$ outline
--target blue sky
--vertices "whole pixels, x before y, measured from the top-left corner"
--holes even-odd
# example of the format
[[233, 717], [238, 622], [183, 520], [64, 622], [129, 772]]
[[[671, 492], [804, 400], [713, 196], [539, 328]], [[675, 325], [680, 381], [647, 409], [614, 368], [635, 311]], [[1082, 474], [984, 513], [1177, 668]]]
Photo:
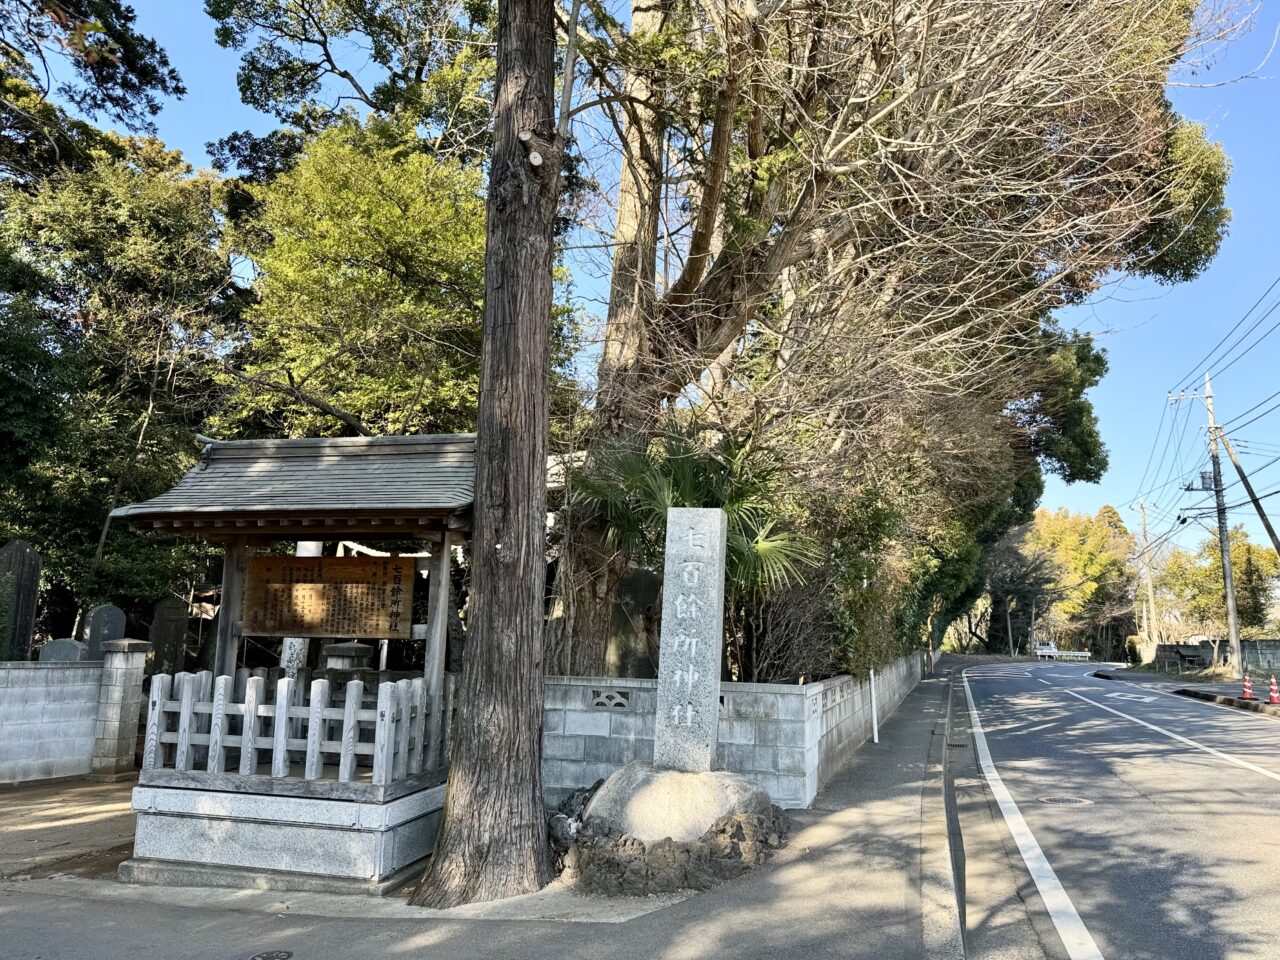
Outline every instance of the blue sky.
[[[1280, 272], [1277, 249], [1280, 197], [1275, 174], [1279, 144], [1280, 59], [1265, 64], [1255, 78], [1213, 86], [1254, 71], [1267, 55], [1280, 20], [1278, 5], [1263, 6], [1253, 31], [1235, 43], [1209, 73], [1194, 79], [1203, 86], [1171, 88], [1170, 97], [1181, 114], [1206, 125], [1212, 137], [1223, 144], [1234, 165], [1227, 198], [1233, 214], [1230, 232], [1212, 266], [1196, 281], [1172, 287], [1132, 282], [1108, 291], [1095, 303], [1063, 314], [1060, 320], [1097, 334], [1109, 357], [1110, 373], [1092, 394], [1112, 465], [1099, 485], [1067, 485], [1051, 478], [1043, 505], [1093, 512], [1105, 504], [1115, 505], [1135, 531], [1139, 516], [1131, 501], [1145, 490], [1152, 537], [1180, 528], [1173, 540], [1191, 546], [1210, 534], [1195, 521], [1177, 527], [1178, 509], [1205, 501], [1205, 495], [1182, 491], [1207, 457], [1204, 404], [1196, 399], [1169, 406], [1167, 392], [1193, 373], [1203, 377], [1201, 360], [1254, 304]], [[1224, 424], [1279, 389], [1280, 333], [1279, 329], [1213, 378], [1217, 419]], [[1240, 457], [1260, 494], [1280, 487], [1280, 442], [1279, 410], [1238, 431]], [[1266, 537], [1251, 507], [1231, 511], [1232, 522], [1242, 522], [1256, 541]], [[1235, 353], [1209, 364], [1223, 367], [1280, 318], [1280, 310], [1260, 324]], [[1254, 322], [1280, 291], [1279, 285], [1227, 342], [1227, 346]], [[1229, 505], [1245, 499], [1238, 484], [1226, 492]], [[1263, 501], [1280, 520], [1279, 496]], [[1148, 471], [1148, 461], [1163, 413], [1165, 421]], [[1168, 442], [1170, 419], [1178, 411], [1175, 438]], [[1235, 481], [1234, 471], [1224, 457], [1225, 479]]]
[[[1196, 366], [1280, 274], [1277, 246], [1280, 200], [1274, 173], [1280, 151], [1280, 79], [1280, 57], [1247, 78], [1265, 59], [1280, 22], [1280, 4], [1263, 7], [1252, 32], [1235, 42], [1209, 72], [1169, 92], [1178, 111], [1206, 125], [1230, 156], [1234, 167], [1227, 198], [1234, 213], [1230, 232], [1215, 263], [1199, 280], [1174, 287], [1132, 282], [1108, 289], [1094, 303], [1062, 314], [1062, 323], [1094, 333], [1110, 355], [1110, 374], [1092, 394], [1112, 463], [1100, 485], [1065, 485], [1051, 477], [1043, 505], [1091, 512], [1111, 503], [1136, 530], [1136, 497], [1145, 492], [1153, 538], [1174, 530], [1171, 540], [1190, 546], [1209, 534], [1197, 521], [1176, 525], [1178, 510], [1199, 503], [1193, 513], [1202, 514], [1206, 495], [1182, 491], [1205, 459], [1204, 403], [1192, 398], [1170, 408], [1166, 393], [1196, 370]], [[190, 91], [184, 101], [168, 105], [158, 119], [159, 134], [198, 165], [208, 164], [204, 143], [239, 128], [265, 132], [275, 127], [273, 120], [241, 104], [235, 80], [239, 54], [218, 48], [200, 0], [134, 0], [140, 28], [164, 45]], [[1218, 420], [1226, 423], [1279, 389], [1280, 333], [1279, 329], [1214, 378]], [[1256, 471], [1255, 486], [1260, 494], [1280, 489], [1280, 438], [1280, 408], [1235, 434], [1246, 469]], [[1256, 541], [1264, 535], [1250, 507], [1233, 510], [1233, 520], [1244, 523]], [[1280, 309], [1243, 341], [1243, 349], [1280, 318]], [[1280, 284], [1239, 330], [1246, 330], [1280, 292]], [[1228, 491], [1229, 504], [1244, 499], [1239, 484]], [[1280, 495], [1267, 501], [1280, 518]], [[1229, 464], [1223, 460], [1228, 482], [1235, 480]]]

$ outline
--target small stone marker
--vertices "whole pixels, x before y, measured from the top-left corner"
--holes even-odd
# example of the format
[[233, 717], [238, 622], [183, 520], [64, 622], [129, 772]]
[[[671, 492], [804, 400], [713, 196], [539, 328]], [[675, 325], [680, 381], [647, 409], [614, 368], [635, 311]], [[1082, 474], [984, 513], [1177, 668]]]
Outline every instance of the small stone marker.
[[710, 771], [717, 752], [726, 537], [726, 515], [718, 508], [670, 508], [667, 513], [663, 606], [661, 623], [654, 756], [655, 766], [691, 772]]
[[185, 647], [190, 611], [190, 604], [180, 597], [170, 596], [157, 602], [154, 607], [148, 637], [153, 646], [154, 654], [154, 673], [174, 674], [183, 671], [185, 667]]
[[49, 641], [40, 648], [39, 655], [39, 662], [57, 662], [80, 661], [86, 659], [87, 648], [85, 644], [71, 638], [60, 638]]
[[118, 607], [112, 604], [103, 604], [91, 608], [86, 617], [84, 634], [88, 648], [86, 656], [87, 660], [100, 660], [104, 657], [103, 644], [116, 640], [123, 639], [126, 625], [124, 612]]
[[30, 544], [22, 540], [12, 540], [0, 548], [0, 660], [25, 660], [29, 658], [35, 625], [42, 558]]

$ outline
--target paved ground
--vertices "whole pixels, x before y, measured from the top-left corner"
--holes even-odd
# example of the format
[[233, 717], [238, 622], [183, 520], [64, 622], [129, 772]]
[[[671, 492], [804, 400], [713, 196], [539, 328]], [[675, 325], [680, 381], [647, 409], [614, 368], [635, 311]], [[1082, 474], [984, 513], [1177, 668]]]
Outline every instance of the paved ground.
[[[1000, 882], [971, 884], [969, 920], [975, 939], [992, 950], [970, 955], [1068, 957], [1072, 960], [1240, 960], [1273, 956], [1280, 938], [1280, 839], [1275, 808], [1280, 797], [1280, 720], [1175, 696], [1155, 684], [1139, 686], [1090, 677], [1097, 665], [1010, 663], [972, 667], [967, 673], [974, 709], [996, 777], [982, 776], [1007, 854], [1021, 872], [1001, 898], [991, 894]], [[971, 876], [976, 862], [969, 832], [977, 813], [972, 805], [963, 816]], [[1084, 804], [1048, 803], [1046, 798], [1080, 798]], [[982, 765], [983, 743], [976, 740], [975, 770]]]
[[129, 804], [133, 783], [97, 784], [81, 780], [40, 784], [0, 787], [0, 879], [16, 877], [43, 877], [55, 872], [79, 875], [110, 873], [128, 854], [134, 831], [134, 817]]
[[147, 900], [122, 899], [120, 885], [105, 881], [49, 880], [0, 884], [0, 956], [46, 960], [232, 960], [270, 951], [289, 951], [296, 960], [357, 956], [365, 960], [388, 958], [563, 960], [787, 960], [907, 960], [942, 956], [947, 922], [921, 906], [921, 884], [934, 889], [929, 901], [938, 906], [937, 856], [922, 857], [922, 848], [936, 854], [945, 828], [929, 793], [942, 727], [946, 680], [921, 683], [882, 729], [880, 744], [867, 744], [821, 794], [814, 810], [798, 813], [798, 833], [770, 866], [715, 890], [619, 924], [437, 919], [427, 913], [405, 918], [403, 905], [352, 898], [282, 898], [277, 894], [154, 889]]

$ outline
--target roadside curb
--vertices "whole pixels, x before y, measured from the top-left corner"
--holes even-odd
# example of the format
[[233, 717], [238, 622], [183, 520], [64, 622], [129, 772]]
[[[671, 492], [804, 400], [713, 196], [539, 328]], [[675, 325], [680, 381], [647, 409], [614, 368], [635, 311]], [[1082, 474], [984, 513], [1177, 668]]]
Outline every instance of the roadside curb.
[[951, 728], [954, 673], [947, 675], [947, 691], [941, 696], [942, 706], [940, 722], [935, 724], [927, 762], [927, 773], [921, 803], [921, 865], [920, 888], [922, 929], [926, 956], [934, 960], [966, 960], [966, 924], [964, 912], [964, 855], [951, 776], [948, 751]]
[[1184, 688], [1180, 688], [1172, 691], [1181, 696], [1232, 707], [1242, 710], [1276, 717], [1280, 717], [1280, 705], [1271, 705], [1261, 701], [1247, 701], [1240, 698], [1221, 695], [1208, 692]]

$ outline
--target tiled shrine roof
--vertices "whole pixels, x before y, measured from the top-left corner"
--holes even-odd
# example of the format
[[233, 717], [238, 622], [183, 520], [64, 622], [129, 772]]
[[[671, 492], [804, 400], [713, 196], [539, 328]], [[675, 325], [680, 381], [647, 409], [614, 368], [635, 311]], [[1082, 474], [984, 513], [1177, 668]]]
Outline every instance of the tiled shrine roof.
[[474, 496], [475, 440], [473, 433], [424, 436], [233, 441], [213, 441], [204, 448], [199, 462], [175, 487], [153, 499], [115, 509], [110, 516], [139, 525], [219, 537], [239, 533], [311, 539], [323, 531], [332, 534], [345, 531], [410, 536], [422, 530], [464, 525]]

